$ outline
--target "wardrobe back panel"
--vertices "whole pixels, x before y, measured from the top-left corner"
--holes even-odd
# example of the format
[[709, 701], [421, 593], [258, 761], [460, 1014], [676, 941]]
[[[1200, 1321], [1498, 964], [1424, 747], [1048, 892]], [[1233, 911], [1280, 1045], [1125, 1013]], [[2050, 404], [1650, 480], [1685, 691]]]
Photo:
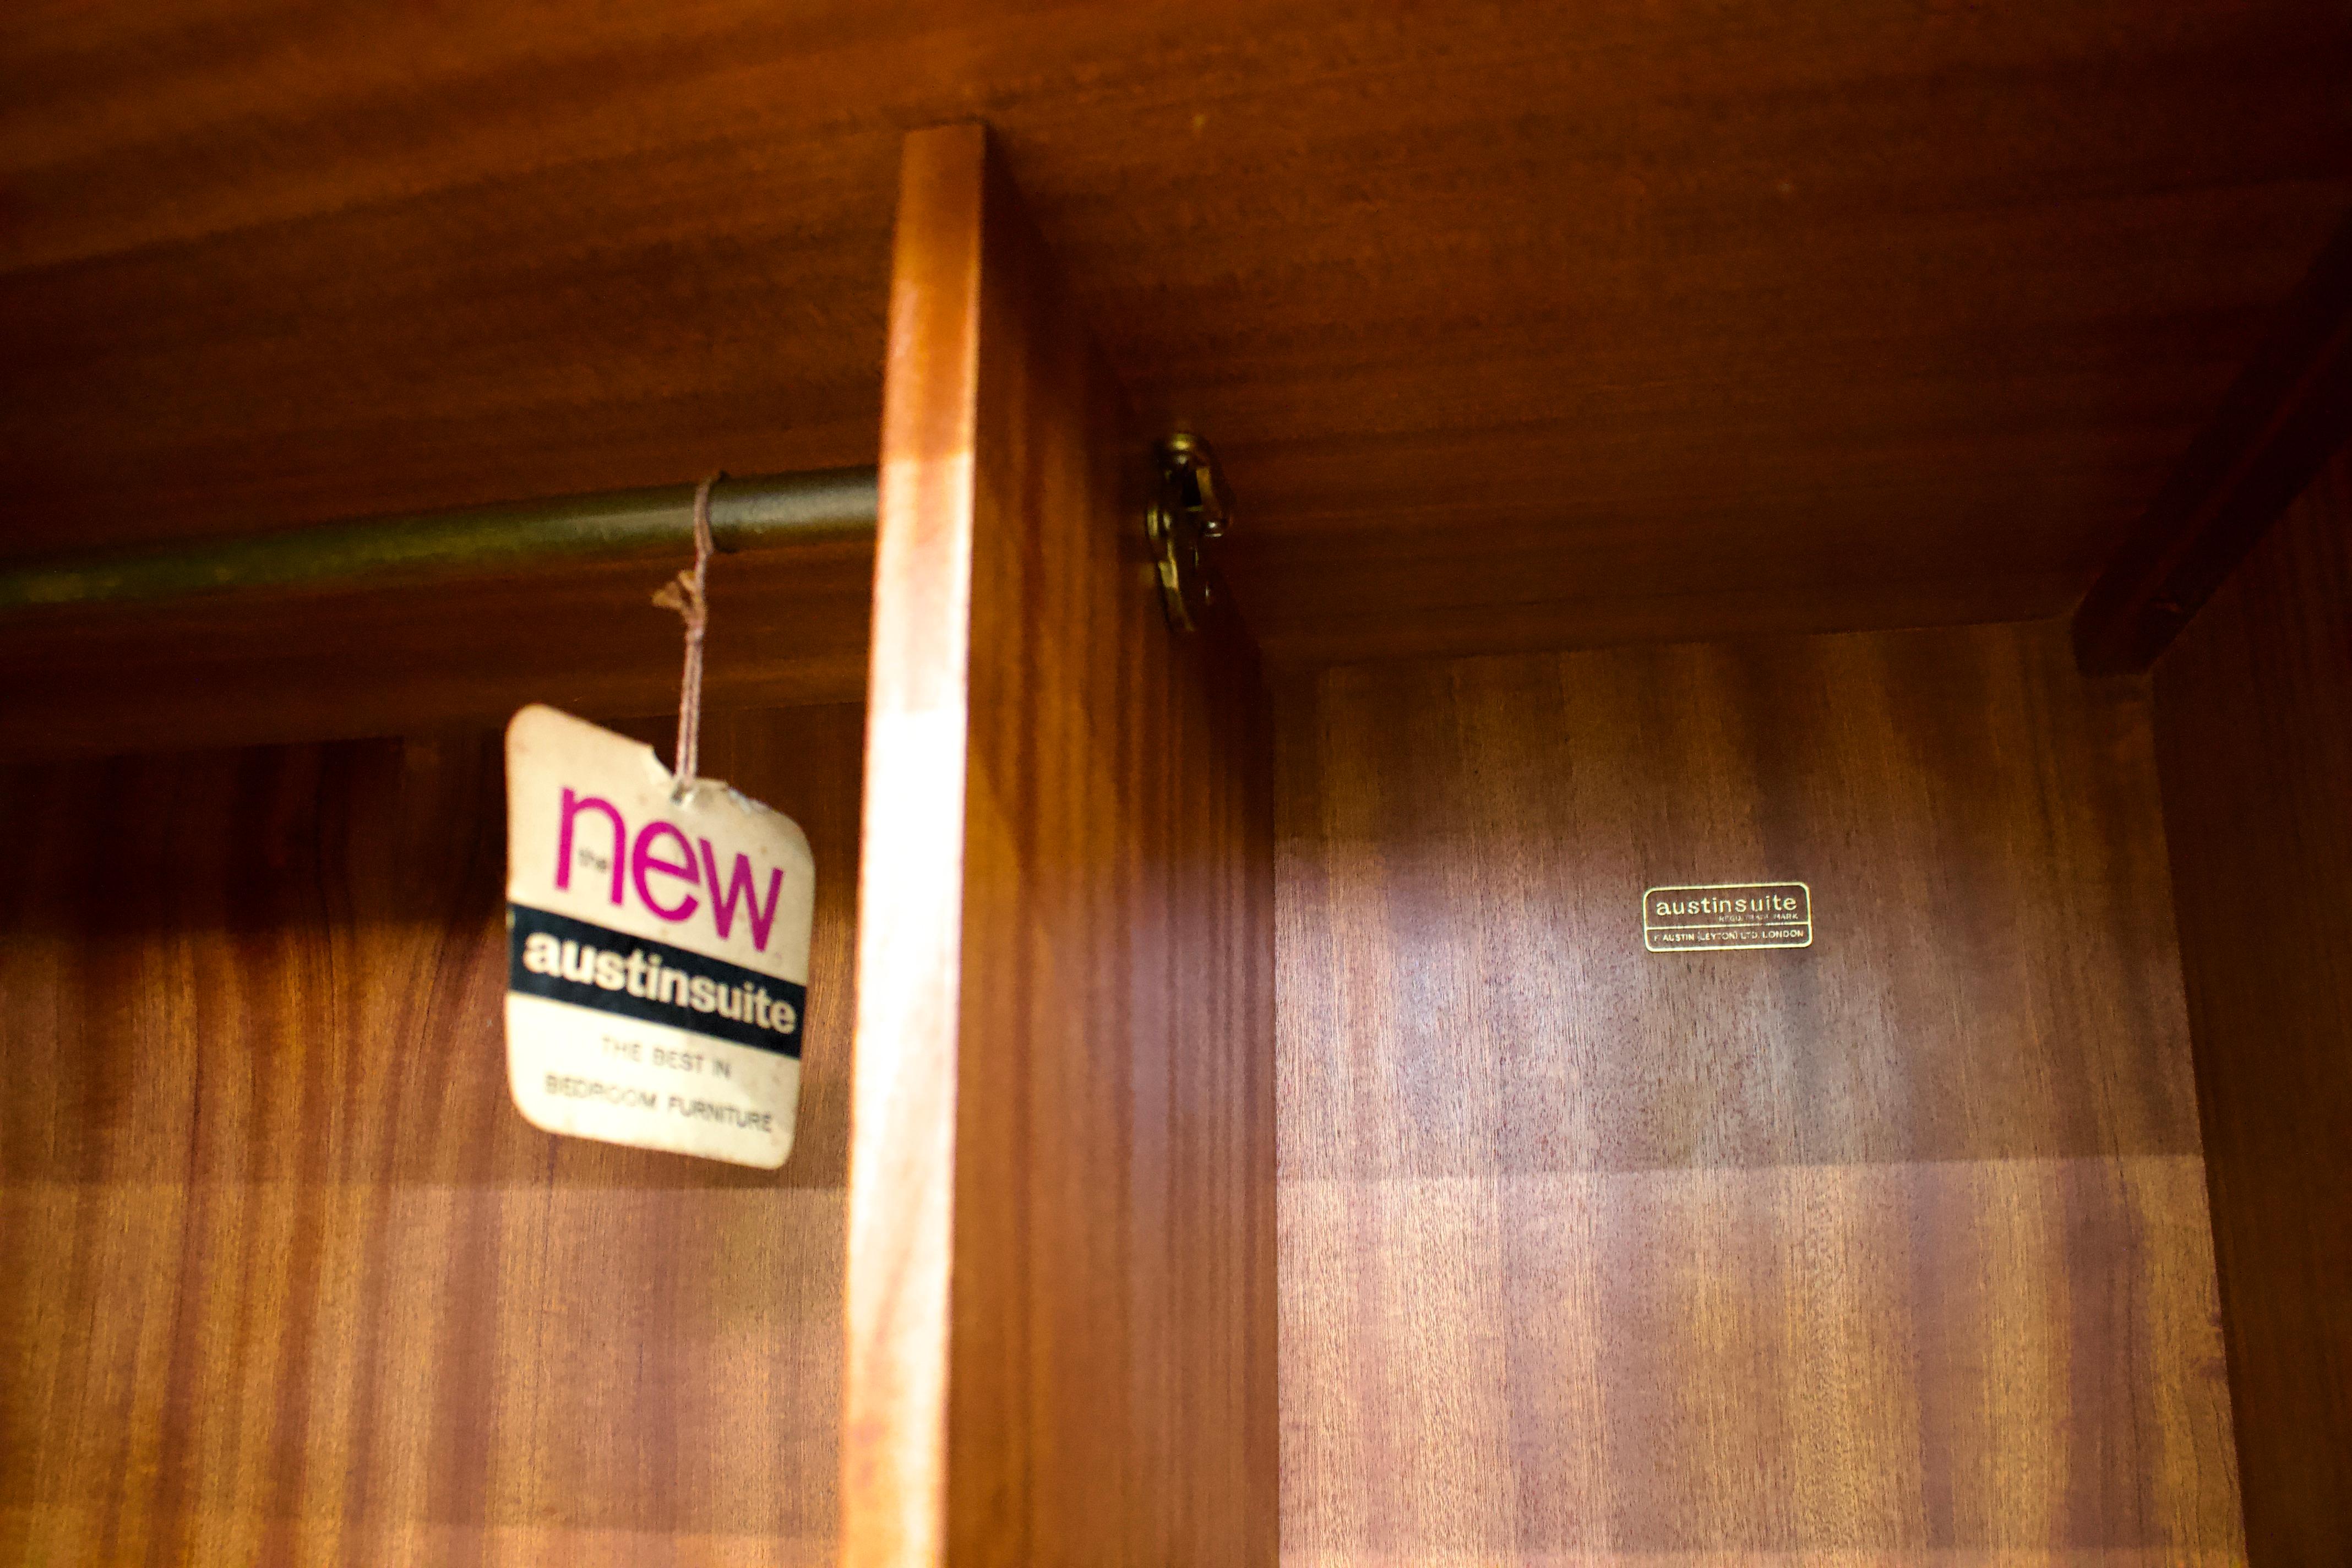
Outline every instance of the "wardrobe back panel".
[[[2038, 625], [1333, 669], [1286, 689], [1278, 725], [1278, 946], [1285, 1549], [1291, 1564], [1645, 1559], [1725, 1564], [1761, 1552], [1870, 1552], [1873, 1561], [2179, 1563], [2239, 1549], [2238, 1504], [2203, 1182], [2144, 685], [2087, 686], [2074, 674], [2062, 628]], [[1817, 931], [1809, 950], [1653, 954], [1643, 949], [1641, 896], [1652, 885], [1806, 880]]]
[[496, 733], [24, 766], [0, 773], [0, 809], [21, 826], [0, 908], [0, 1554], [7, 1562], [829, 1563], [835, 1556], [850, 984], [863, 712], [840, 707], [709, 720], [704, 769], [777, 805], [806, 827], [819, 864], [818, 902], [798, 1147], [780, 1174], [557, 1137], [531, 1129], [509, 1103], [502, 1039], [504, 831], [500, 739]]

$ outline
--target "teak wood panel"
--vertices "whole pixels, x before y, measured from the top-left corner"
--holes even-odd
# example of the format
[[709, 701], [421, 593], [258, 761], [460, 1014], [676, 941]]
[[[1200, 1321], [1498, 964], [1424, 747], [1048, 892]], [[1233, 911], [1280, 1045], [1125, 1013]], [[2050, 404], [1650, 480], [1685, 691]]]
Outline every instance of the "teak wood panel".
[[875, 619], [851, 1190], [844, 1559], [856, 1568], [1271, 1564], [1276, 1548], [1271, 766], [1255, 655], [1236, 627], [1181, 643], [1168, 629], [1141, 542], [1138, 484], [1146, 448], [982, 132], [968, 125], [916, 133], [907, 143], [896, 251]]
[[549, 1135], [511, 1106], [503, 1047], [505, 837], [499, 733], [92, 761], [0, 770], [0, 808], [19, 828], [11, 876], [0, 892], [0, 1559], [14, 1563], [820, 1565], [835, 1561], [851, 972], [862, 715], [841, 708], [709, 718], [704, 768], [789, 812], [810, 834], [819, 877], [798, 1146], [780, 1174]]
[[[2056, 624], [1336, 669], [1284, 689], [1276, 717], [1284, 1561], [1295, 1568], [1416, 1563], [2161, 1565], [2237, 1562], [2240, 1529], [2199, 1139], [2143, 687], [2085, 685]], [[1640, 899], [1650, 886], [1787, 879], [1811, 884], [1817, 933], [1809, 950], [1656, 954], [1643, 951]]]
[[2201, 1105], [2250, 1551], [2259, 1567], [2334, 1560], [2352, 1539], [2352, 450], [2336, 457], [2189, 626], [2156, 668], [2157, 732]]
[[277, 527], [412, 509], [873, 460], [898, 141], [906, 127], [971, 116], [996, 127], [1083, 312], [1151, 418], [1192, 421], [1218, 442], [1245, 510], [1232, 544], [1235, 586], [1270, 650], [1309, 657], [2063, 613], [2153, 495], [2352, 197], [2352, 14], [2337, 0], [2112, 0], [1723, 7], [1693, 0], [1440, 7], [1192, 0], [1041, 7], [1011, 0], [705, 0], [686, 8], [501, 0], [335, 8], [216, 0], [106, 6], [17, 0], [0, 26], [0, 533], [9, 552]]

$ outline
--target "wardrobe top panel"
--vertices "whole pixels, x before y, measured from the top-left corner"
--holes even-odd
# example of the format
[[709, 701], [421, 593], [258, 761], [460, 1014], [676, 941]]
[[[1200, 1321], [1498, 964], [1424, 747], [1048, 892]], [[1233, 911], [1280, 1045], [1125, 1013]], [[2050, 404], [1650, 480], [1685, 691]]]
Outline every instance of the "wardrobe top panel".
[[1053, 8], [992, 0], [624, 7], [551, 0], [444, 0], [394, 8], [194, 0], [122, 7], [30, 0], [0, 20], [0, 557], [278, 528], [339, 518], [874, 459], [897, 148], [909, 127], [974, 117], [993, 126], [1076, 298], [1143, 411], [1216, 441], [1244, 509], [1227, 559], [1240, 601], [1274, 653], [1322, 658], [2048, 615], [2064, 611], [2151, 495], [2352, 199], [2352, 13], [2337, 2], [1747, 6], [1689, 3], [1432, 8], [1144, 1]]

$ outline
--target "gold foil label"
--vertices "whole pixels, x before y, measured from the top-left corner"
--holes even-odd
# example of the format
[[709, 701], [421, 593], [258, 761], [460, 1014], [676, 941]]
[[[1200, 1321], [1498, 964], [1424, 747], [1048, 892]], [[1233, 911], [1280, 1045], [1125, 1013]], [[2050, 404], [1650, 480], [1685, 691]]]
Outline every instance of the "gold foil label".
[[1812, 944], [1813, 930], [1811, 891], [1806, 882], [1780, 882], [1654, 887], [1642, 895], [1644, 946], [1652, 953], [1804, 948]]

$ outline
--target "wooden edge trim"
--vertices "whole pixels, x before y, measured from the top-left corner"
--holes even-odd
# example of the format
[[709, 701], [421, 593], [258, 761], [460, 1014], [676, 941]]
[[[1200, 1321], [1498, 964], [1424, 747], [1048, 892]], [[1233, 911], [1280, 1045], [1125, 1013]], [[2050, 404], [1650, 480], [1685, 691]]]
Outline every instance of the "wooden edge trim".
[[905, 142], [894, 247], [884, 403], [861, 861], [845, 1282], [841, 1562], [848, 1568], [930, 1568], [943, 1561], [966, 749], [982, 213], [988, 143], [979, 125], [917, 131]]
[[2352, 219], [2337, 230], [2284, 308], [2280, 321], [2229, 390], [2218, 410], [2078, 606], [2072, 626], [2076, 661], [2086, 675], [2133, 673], [2147, 670], [2352, 431]]

